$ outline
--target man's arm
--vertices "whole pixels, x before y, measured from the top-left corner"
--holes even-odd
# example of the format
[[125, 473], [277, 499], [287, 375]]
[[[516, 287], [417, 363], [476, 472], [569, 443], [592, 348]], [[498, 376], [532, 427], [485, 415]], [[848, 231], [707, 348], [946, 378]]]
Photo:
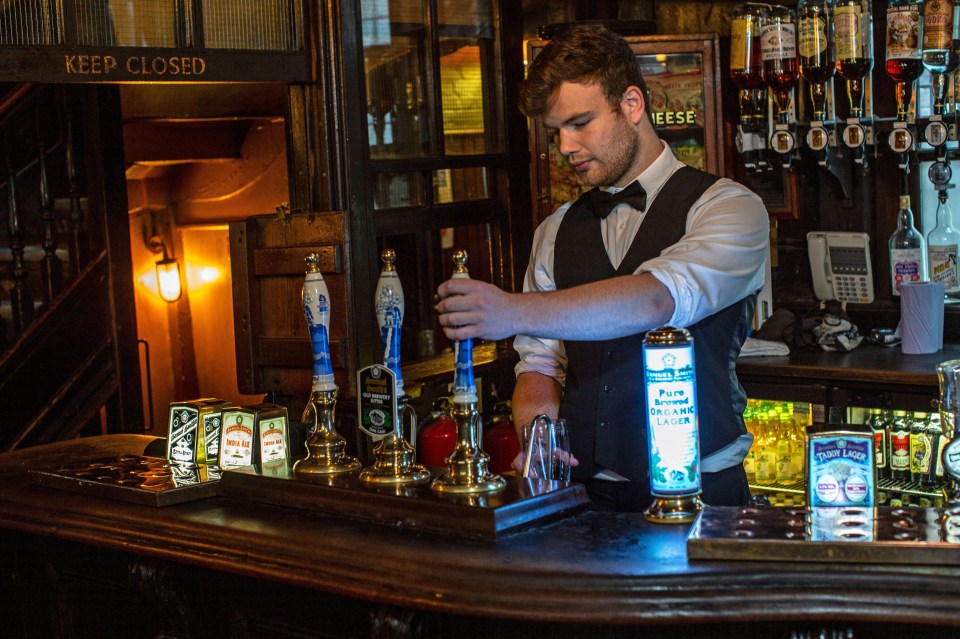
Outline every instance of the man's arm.
[[538, 415], [542, 413], [555, 420], [558, 416], [559, 405], [562, 394], [562, 388], [558, 382], [550, 376], [535, 372], [526, 372], [518, 375], [511, 403], [514, 423], [518, 438], [522, 440], [521, 429], [523, 424], [528, 424]]
[[641, 273], [611, 278], [567, 289], [543, 292], [507, 293], [488, 283], [471, 279], [450, 279], [440, 285], [438, 291], [442, 299], [436, 308], [446, 336], [450, 339], [480, 338], [493, 340], [521, 334], [551, 339], [582, 340], [612, 339], [645, 331], [663, 325], [673, 315], [674, 301], [667, 288], [650, 273]]

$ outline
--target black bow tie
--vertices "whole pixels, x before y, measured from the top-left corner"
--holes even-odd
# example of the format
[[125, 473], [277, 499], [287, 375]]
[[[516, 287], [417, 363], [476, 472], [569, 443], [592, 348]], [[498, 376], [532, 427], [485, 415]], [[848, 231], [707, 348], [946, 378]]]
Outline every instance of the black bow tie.
[[626, 203], [636, 210], [644, 212], [646, 205], [646, 194], [644, 189], [638, 181], [634, 181], [625, 188], [615, 193], [608, 192], [595, 188], [584, 194], [585, 202], [590, 209], [599, 219], [605, 219], [619, 203]]

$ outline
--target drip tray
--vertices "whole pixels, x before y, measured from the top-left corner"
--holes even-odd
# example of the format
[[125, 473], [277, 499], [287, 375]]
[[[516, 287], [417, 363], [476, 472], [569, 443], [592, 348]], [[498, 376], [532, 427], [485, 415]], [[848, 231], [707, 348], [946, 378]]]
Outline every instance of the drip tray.
[[308, 510], [385, 525], [452, 536], [491, 540], [512, 532], [557, 519], [586, 508], [590, 502], [583, 485], [513, 477], [507, 477], [507, 485], [498, 492], [469, 495], [438, 495], [427, 484], [420, 486], [369, 486], [363, 483], [356, 472], [337, 476], [302, 478], [295, 476], [290, 460], [222, 471], [220, 495], [241, 499]]
[[133, 455], [121, 455], [63, 467], [53, 470], [30, 470], [30, 479], [41, 485], [113, 499], [158, 507], [167, 506], [212, 497], [218, 495], [219, 470], [214, 467], [170, 463], [161, 458]]
[[880, 507], [760, 508], [706, 507], [693, 526], [687, 541], [688, 559], [721, 560], [830, 562], [877, 564], [911, 564], [960, 565], [960, 509], [921, 507]]

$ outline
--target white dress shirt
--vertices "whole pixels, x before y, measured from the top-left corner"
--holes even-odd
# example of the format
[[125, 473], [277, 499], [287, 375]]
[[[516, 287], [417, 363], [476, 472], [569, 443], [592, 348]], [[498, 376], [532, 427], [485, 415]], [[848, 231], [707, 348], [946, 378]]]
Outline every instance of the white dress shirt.
[[[634, 273], [649, 272], [669, 290], [676, 306], [669, 325], [685, 328], [761, 289], [764, 284], [764, 266], [769, 253], [769, 219], [762, 200], [744, 186], [722, 177], [695, 202], [687, 216], [685, 233], [679, 241], [663, 250], [659, 256], [641, 263]], [[555, 239], [561, 223], [572, 202], [568, 202], [541, 223], [535, 233], [531, 255], [524, 282], [524, 292], [556, 290], [553, 272]], [[549, 376], [564, 384], [567, 360], [562, 341], [518, 334], [513, 343], [520, 358], [515, 373], [538, 372]], [[618, 267], [630, 248], [646, 214], [621, 202], [600, 224], [603, 242], [612, 265]], [[664, 149], [655, 161], [637, 178], [647, 192], [647, 211], [666, 182], [682, 165], [664, 143]], [[740, 462], [753, 439], [749, 435], [720, 451], [717, 459], [703, 460], [703, 470], [710, 473]], [[612, 193], [621, 189], [609, 188]]]

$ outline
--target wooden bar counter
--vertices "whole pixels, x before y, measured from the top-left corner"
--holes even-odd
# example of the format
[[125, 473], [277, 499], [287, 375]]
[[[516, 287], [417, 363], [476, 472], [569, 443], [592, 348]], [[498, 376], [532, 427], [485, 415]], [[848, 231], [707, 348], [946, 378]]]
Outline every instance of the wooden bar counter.
[[848, 637], [959, 636], [960, 567], [823, 562], [689, 561], [685, 550], [689, 526], [650, 525], [639, 513], [617, 514], [587, 510], [556, 522], [513, 533], [495, 541], [463, 541], [220, 496], [158, 508], [36, 485], [25, 470], [125, 453], [153, 452], [156, 439], [142, 436], [114, 435], [49, 445], [0, 456], [0, 526], [3, 546], [0, 609], [12, 636], [43, 637], [473, 637], [595, 636], [612, 637], [770, 637], [837, 636]]

